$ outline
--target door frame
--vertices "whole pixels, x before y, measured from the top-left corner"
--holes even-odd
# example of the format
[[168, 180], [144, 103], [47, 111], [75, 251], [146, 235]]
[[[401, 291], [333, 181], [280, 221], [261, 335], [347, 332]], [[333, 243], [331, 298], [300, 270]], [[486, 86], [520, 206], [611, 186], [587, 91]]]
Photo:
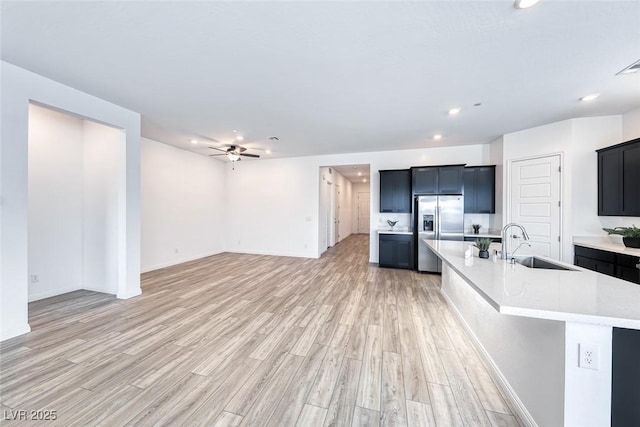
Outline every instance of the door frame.
[[559, 244], [559, 260], [564, 262], [564, 227], [564, 218], [565, 212], [564, 208], [565, 204], [564, 191], [565, 186], [564, 179], [565, 166], [564, 165], [564, 152], [553, 152], [555, 153], [550, 153], [511, 159], [507, 160], [506, 176], [505, 183], [505, 215], [503, 227], [507, 224], [511, 223], [512, 214], [511, 209], [512, 193], [511, 195], [512, 187], [511, 183], [513, 163], [521, 161], [540, 159], [550, 157], [558, 156], [561, 170], [560, 172], [559, 193], [560, 198], [559, 215], [559, 235], [560, 239]]

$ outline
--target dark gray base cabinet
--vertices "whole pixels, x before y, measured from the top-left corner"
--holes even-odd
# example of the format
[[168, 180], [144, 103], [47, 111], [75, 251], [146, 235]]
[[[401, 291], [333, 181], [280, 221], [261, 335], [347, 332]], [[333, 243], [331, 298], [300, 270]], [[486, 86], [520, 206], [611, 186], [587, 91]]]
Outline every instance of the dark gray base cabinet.
[[385, 267], [407, 269], [413, 269], [413, 235], [397, 234], [379, 234], [379, 267]]
[[640, 257], [627, 255], [584, 247], [575, 245], [574, 248], [574, 264], [581, 267], [604, 274], [635, 283], [640, 284]]
[[620, 328], [613, 328], [612, 355], [611, 426], [617, 427], [640, 426], [640, 362], [640, 331]]

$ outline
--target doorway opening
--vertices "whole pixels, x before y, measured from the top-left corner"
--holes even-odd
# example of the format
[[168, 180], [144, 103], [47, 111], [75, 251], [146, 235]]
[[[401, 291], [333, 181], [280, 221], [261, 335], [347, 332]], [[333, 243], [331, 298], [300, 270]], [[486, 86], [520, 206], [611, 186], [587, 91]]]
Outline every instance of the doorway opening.
[[117, 295], [122, 267], [120, 258], [121, 248], [123, 201], [120, 200], [122, 171], [125, 163], [125, 131], [39, 105], [29, 104], [28, 146], [28, 301], [32, 302], [83, 289]]
[[354, 164], [350, 165], [324, 166], [320, 168], [320, 190], [319, 253], [321, 254], [353, 234], [370, 234], [370, 166], [366, 164]]

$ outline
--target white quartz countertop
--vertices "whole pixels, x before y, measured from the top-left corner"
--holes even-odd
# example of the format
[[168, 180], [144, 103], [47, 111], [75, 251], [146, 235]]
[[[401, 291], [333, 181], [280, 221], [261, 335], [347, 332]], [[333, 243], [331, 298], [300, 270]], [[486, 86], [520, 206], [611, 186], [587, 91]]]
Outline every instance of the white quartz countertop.
[[629, 248], [623, 245], [621, 237], [606, 236], [600, 237], [574, 236], [573, 241], [574, 245], [623, 254], [628, 255], [636, 256], [640, 257], [640, 249], [634, 248]]
[[410, 230], [406, 227], [394, 227], [393, 229], [389, 228], [381, 228], [377, 230], [379, 234], [403, 234], [412, 235], [413, 231]]
[[457, 241], [439, 241], [425, 240], [428, 246], [448, 265], [458, 274], [484, 299], [500, 313], [535, 318], [586, 323], [636, 329], [640, 329], [640, 285], [635, 284], [564, 263], [555, 262], [574, 269], [574, 271], [532, 269], [518, 264], [512, 265], [507, 260], [479, 259], [476, 251], [472, 259], [464, 259], [464, 252], [469, 243]]

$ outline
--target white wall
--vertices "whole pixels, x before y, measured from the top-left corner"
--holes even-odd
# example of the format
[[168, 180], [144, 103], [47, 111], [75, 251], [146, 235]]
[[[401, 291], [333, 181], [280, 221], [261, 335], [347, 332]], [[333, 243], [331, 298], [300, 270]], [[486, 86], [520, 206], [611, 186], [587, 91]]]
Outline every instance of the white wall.
[[624, 141], [633, 139], [640, 138], [640, 108], [638, 108], [625, 113], [622, 117], [622, 137]]
[[118, 214], [119, 208], [118, 191], [119, 183], [117, 179], [124, 148], [124, 133], [120, 130], [35, 105], [29, 105], [29, 227], [28, 266], [30, 274], [39, 276], [37, 282], [29, 280], [29, 302], [80, 289], [87, 289], [116, 294], [118, 287]]
[[369, 182], [360, 182], [358, 183], [352, 183], [351, 189], [352, 193], [351, 206], [351, 222], [352, 234], [358, 233], [358, 193], [366, 193], [370, 194], [370, 186]]
[[490, 228], [500, 230], [506, 224], [503, 220], [503, 207], [505, 202], [504, 185], [505, 166], [504, 165], [504, 138], [500, 137], [490, 143], [489, 148], [490, 146], [489, 164], [496, 166], [495, 175], [495, 213], [492, 217], [490, 223]]
[[[386, 169], [402, 169], [414, 166], [462, 163], [486, 164], [489, 159], [489, 145], [472, 145], [470, 146], [429, 148], [425, 149], [359, 153], [238, 162], [233, 170], [227, 167], [228, 186], [235, 190], [228, 193], [228, 212], [234, 212], [228, 218], [229, 228], [237, 230], [227, 240], [227, 250], [231, 251], [307, 257], [318, 257], [322, 246], [318, 238], [321, 234], [320, 184], [320, 167], [330, 165], [370, 164], [371, 168], [371, 228], [377, 227], [379, 216], [379, 178], [378, 171]], [[377, 235], [372, 231], [370, 242], [370, 262], [378, 262], [378, 248]], [[257, 214], [261, 221], [255, 220]]]
[[28, 317], [28, 117], [29, 103], [33, 102], [58, 109], [80, 117], [86, 117], [124, 130], [126, 135], [126, 145], [122, 168], [119, 173], [119, 193], [118, 280], [118, 297], [127, 298], [140, 294], [140, 289], [139, 176], [140, 160], [139, 156], [140, 122], [139, 114], [102, 100], [5, 62], [1, 60], [0, 65], [0, 136], [1, 144], [0, 187], [1, 213], [0, 218], [2, 257], [0, 261], [0, 340], [29, 332]]
[[71, 116], [37, 106], [31, 105], [29, 109], [29, 175], [28, 263], [30, 274], [39, 276], [39, 281], [28, 283], [29, 299], [31, 301], [56, 295], [82, 288], [83, 204], [83, 143], [82, 120]]
[[[236, 231], [227, 227], [225, 207], [226, 189], [225, 163], [197, 154], [148, 139], [141, 138], [141, 193], [142, 271], [147, 271], [223, 252], [226, 233], [227, 229], [232, 236]], [[254, 207], [252, 212], [259, 215], [259, 210]], [[233, 193], [234, 187], [227, 190]], [[259, 219], [255, 216], [253, 222]]]
[[116, 294], [118, 289], [118, 251], [120, 231], [119, 213], [120, 209], [119, 189], [122, 185], [123, 176], [119, 173], [123, 166], [125, 143], [125, 136], [122, 130], [106, 126], [83, 119], [83, 223], [83, 255], [82, 288], [108, 293]]
[[[513, 160], [556, 153], [563, 153], [562, 196], [564, 202], [562, 213], [562, 259], [570, 262], [573, 258], [572, 237], [578, 235], [605, 235], [601, 227], [612, 227], [631, 224], [636, 218], [612, 217], [597, 217], [597, 154], [594, 150], [622, 142], [623, 115], [571, 119], [504, 135], [503, 149], [504, 165]], [[503, 212], [506, 218], [507, 178], [503, 172], [505, 190]]]

